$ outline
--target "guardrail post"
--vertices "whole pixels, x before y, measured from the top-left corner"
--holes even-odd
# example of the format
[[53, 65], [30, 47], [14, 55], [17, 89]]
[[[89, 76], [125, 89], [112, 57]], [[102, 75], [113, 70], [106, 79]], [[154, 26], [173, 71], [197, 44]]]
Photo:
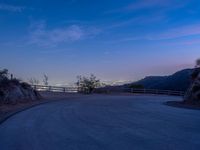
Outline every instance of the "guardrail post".
[[107, 95], [108, 94], [110, 93], [108, 88], [106, 91]]
[[144, 94], [146, 94], [146, 89], [144, 89]]
[[131, 93], [133, 93], [133, 88], [131, 88]]

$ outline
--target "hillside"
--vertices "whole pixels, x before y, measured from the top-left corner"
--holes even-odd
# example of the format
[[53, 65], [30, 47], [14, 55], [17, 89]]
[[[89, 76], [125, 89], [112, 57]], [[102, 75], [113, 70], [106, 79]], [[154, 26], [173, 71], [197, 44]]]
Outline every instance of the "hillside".
[[191, 75], [193, 71], [193, 69], [185, 69], [180, 71], [179, 71], [171, 75], [167, 76], [152, 76], [146, 77], [143, 79], [133, 83], [131, 84], [140, 84], [144, 86], [144, 88], [153, 89], [171, 90], [175, 90], [186, 91], [189, 86], [191, 82]]

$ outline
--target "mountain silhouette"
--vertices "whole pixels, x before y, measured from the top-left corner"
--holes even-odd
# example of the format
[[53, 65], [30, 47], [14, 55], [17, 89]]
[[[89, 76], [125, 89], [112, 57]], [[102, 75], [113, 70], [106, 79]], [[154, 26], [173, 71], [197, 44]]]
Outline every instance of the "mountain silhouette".
[[137, 84], [142, 85], [145, 87], [143, 88], [152, 89], [170, 90], [175, 90], [186, 91], [188, 88], [191, 82], [191, 75], [193, 71], [193, 69], [186, 69], [179, 71], [171, 75], [167, 76], [148, 76], [143, 79], [140, 80], [136, 82], [130, 84]]

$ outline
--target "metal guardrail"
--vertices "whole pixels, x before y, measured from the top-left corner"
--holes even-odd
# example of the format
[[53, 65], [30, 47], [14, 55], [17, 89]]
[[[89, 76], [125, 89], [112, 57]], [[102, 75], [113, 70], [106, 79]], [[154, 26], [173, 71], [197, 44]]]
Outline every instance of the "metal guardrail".
[[76, 93], [77, 92], [77, 88], [75, 87], [65, 87], [51, 86], [37, 85], [32, 85], [33, 88], [38, 91], [44, 91], [57, 92], [72, 93]]
[[[142, 89], [126, 88], [122, 88], [124, 89], [120, 89], [124, 92], [133, 93], [144, 94], [148, 94], [165, 95], [169, 95], [180, 96], [184, 96], [185, 94], [185, 92], [181, 91], [164, 90], [152, 89]], [[78, 88], [76, 87], [64, 87], [52, 86], [36, 85], [32, 85], [33, 88], [38, 91], [46, 91], [55, 92], [72, 93], [76, 93], [78, 92]], [[108, 90], [110, 89], [106, 90], [106, 93], [112, 93], [112, 90]], [[120, 91], [114, 91], [117, 92], [122, 92]]]

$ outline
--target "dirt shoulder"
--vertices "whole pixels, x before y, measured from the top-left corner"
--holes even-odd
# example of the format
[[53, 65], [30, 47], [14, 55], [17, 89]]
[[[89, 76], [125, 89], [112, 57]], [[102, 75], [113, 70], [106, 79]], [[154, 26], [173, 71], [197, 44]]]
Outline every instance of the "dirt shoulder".
[[169, 101], [165, 103], [166, 105], [174, 107], [182, 108], [189, 109], [200, 110], [200, 104], [191, 104], [185, 103], [181, 101]]

